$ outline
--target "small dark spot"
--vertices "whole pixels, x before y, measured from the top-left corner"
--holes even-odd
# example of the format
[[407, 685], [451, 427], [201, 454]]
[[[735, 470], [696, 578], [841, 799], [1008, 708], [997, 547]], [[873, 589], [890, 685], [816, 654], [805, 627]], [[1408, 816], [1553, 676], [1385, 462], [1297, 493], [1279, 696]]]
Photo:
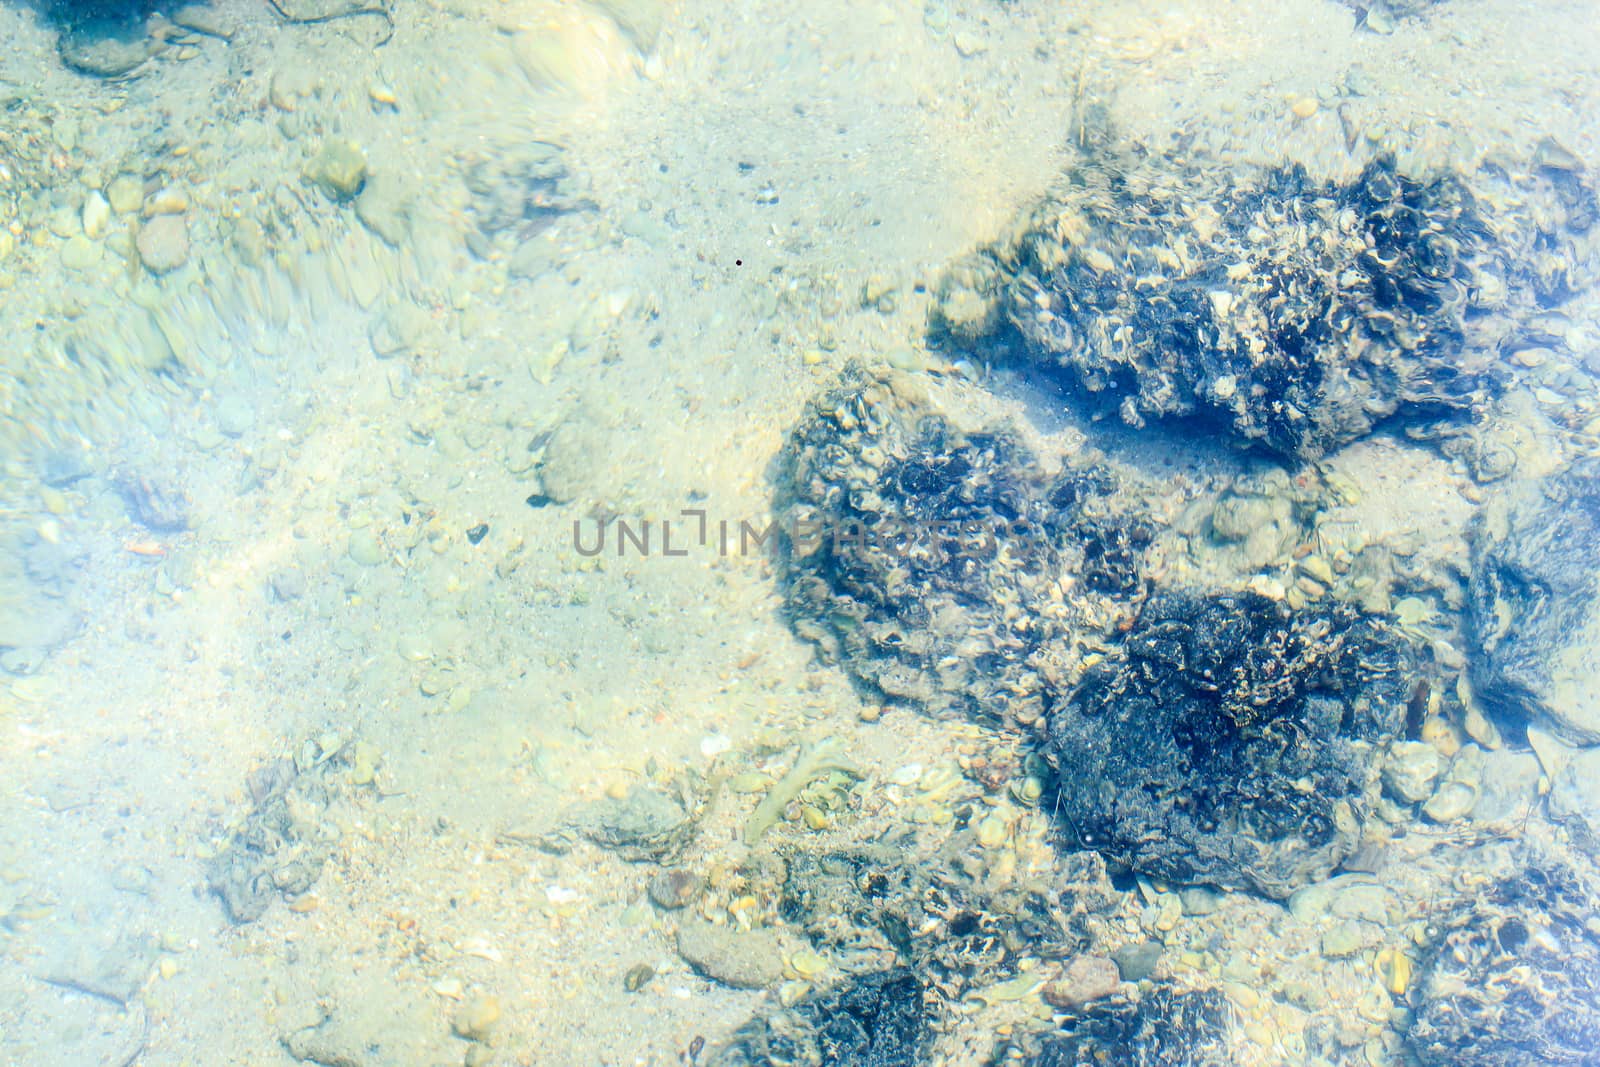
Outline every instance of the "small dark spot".
[[735, 259], [735, 266], [742, 266], [742, 259]]
[[527, 505], [533, 508], [542, 508], [555, 503], [555, 499], [542, 492], [532, 494], [526, 498]]
[[979, 916], [971, 912], [963, 912], [950, 921], [947, 930], [949, 936], [957, 938], [964, 937], [976, 932], [980, 924]]
[[487, 533], [489, 528], [486, 523], [480, 523], [466, 530], [466, 536], [470, 544], [475, 546], [483, 540]]
[[1501, 948], [1506, 952], [1515, 956], [1527, 942], [1529, 938], [1527, 928], [1521, 923], [1514, 920], [1505, 923], [1498, 929], [1498, 938]]
[[742, 173], [751, 173], [756, 169], [756, 165], [749, 162], [741, 161], [737, 163], [738, 170]]

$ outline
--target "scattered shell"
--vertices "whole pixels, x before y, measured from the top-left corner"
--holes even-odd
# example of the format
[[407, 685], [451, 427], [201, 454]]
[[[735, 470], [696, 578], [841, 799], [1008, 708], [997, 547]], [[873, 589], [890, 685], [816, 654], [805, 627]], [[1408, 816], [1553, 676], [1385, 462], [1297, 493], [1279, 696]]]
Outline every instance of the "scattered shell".
[[84, 233], [88, 238], [97, 239], [104, 235], [111, 219], [111, 205], [100, 192], [90, 192], [84, 203], [82, 211], [82, 222]]
[[1400, 996], [1405, 993], [1410, 983], [1412, 974], [1412, 963], [1409, 957], [1398, 949], [1386, 948], [1379, 952], [1374, 961], [1374, 967], [1385, 988], [1393, 995]]
[[168, 187], [155, 192], [145, 199], [143, 206], [143, 213], [146, 218], [152, 218], [163, 215], [176, 215], [186, 213], [190, 206], [189, 198], [182, 190]]
[[977, 834], [978, 841], [981, 847], [992, 850], [1002, 847], [1006, 842], [1008, 835], [1008, 827], [1004, 820], [992, 815], [982, 820], [978, 827]]
[[485, 939], [480, 937], [472, 937], [461, 942], [457, 947], [462, 954], [484, 959], [494, 962], [501, 962], [504, 954], [496, 947]]
[[923, 765], [919, 763], [908, 763], [895, 770], [888, 779], [892, 784], [909, 787], [916, 785], [923, 775]]
[[810, 982], [827, 972], [828, 968], [827, 960], [810, 948], [802, 948], [791, 955], [787, 961], [789, 967], [799, 979]]

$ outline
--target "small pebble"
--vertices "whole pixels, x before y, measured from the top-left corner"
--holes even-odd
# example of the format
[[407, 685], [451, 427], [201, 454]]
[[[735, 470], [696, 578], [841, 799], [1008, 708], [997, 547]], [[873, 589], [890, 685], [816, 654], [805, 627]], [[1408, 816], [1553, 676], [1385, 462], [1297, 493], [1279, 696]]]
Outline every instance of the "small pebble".
[[1136, 982], [1151, 977], [1159, 962], [1164, 947], [1160, 941], [1145, 941], [1122, 946], [1111, 953], [1112, 959], [1116, 962], [1123, 981]]
[[351, 534], [347, 555], [358, 565], [370, 567], [377, 566], [384, 562], [382, 547], [373, 531], [369, 529], [360, 529]]
[[647, 891], [651, 901], [664, 910], [676, 910], [687, 906], [700, 896], [702, 888], [702, 879], [692, 871], [681, 869], [670, 869], [661, 872], [651, 879]]
[[181, 190], [169, 186], [150, 195], [143, 203], [143, 213], [147, 219], [162, 215], [174, 215], [186, 213], [190, 205], [187, 195]]
[[61, 258], [63, 265], [70, 269], [82, 271], [90, 269], [100, 261], [102, 252], [101, 246], [83, 235], [77, 235], [66, 241], [62, 248]]
[[1319, 109], [1319, 102], [1314, 97], [1301, 97], [1292, 106], [1291, 111], [1296, 118], [1301, 120], [1308, 119], [1315, 115]]
[[139, 179], [131, 175], [123, 174], [114, 179], [107, 188], [106, 196], [113, 211], [120, 215], [133, 213], [139, 210], [144, 198], [144, 183]]
[[1059, 978], [1047, 984], [1041, 992], [1042, 998], [1050, 1005], [1065, 1010], [1071, 1010], [1093, 1001], [1115, 994], [1120, 987], [1122, 979], [1117, 963], [1108, 958], [1099, 956], [1078, 956], [1068, 962]]
[[153, 273], [162, 274], [175, 270], [187, 261], [189, 254], [189, 239], [186, 225], [183, 215], [163, 214], [152, 219], [140, 229], [136, 241], [136, 248], [143, 265]]
[[497, 997], [490, 995], [481, 995], [472, 998], [461, 1005], [452, 1017], [452, 1029], [458, 1036], [475, 1041], [485, 1040], [501, 1017], [501, 1008]]
[[111, 205], [101, 193], [97, 191], [90, 193], [83, 204], [82, 219], [84, 234], [89, 238], [98, 239], [104, 235], [111, 219]]
[[1179, 896], [1184, 914], [1191, 916], [1203, 916], [1212, 914], [1220, 908], [1223, 899], [1221, 894], [1205, 887], [1189, 887], [1180, 891]]
[[900, 767], [890, 774], [889, 781], [893, 784], [903, 786], [913, 786], [919, 781], [923, 772], [923, 766], [919, 763], [910, 763]]
[[827, 960], [808, 947], [799, 949], [788, 958], [789, 966], [799, 979], [810, 982], [823, 974], [828, 970]]

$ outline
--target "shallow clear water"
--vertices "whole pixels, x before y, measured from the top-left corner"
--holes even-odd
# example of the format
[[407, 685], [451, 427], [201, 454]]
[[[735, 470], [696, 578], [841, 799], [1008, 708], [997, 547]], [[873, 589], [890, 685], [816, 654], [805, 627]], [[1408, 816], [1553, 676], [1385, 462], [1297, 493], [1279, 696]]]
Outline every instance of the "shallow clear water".
[[651, 0], [231, 0], [163, 8], [11, 2], [0, 9], [0, 1063], [9, 1064], [1481, 1064], [1600, 1063], [1600, 841], [1596, 455], [1600, 442], [1599, 8], [1565, 1], [1042, 3], [1000, 0], [708, 4]]

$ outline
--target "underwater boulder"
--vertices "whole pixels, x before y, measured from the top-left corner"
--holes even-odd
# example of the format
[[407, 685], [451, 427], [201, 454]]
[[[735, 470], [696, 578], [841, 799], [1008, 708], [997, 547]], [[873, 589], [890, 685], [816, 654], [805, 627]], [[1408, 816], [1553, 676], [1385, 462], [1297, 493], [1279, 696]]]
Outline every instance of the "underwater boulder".
[[1073, 466], [1047, 477], [1037, 456], [1007, 427], [965, 430], [932, 409], [911, 376], [850, 365], [835, 388], [813, 402], [788, 441], [779, 466], [776, 511], [787, 611], [796, 630], [868, 687], [887, 698], [912, 702], [933, 713], [954, 711], [1006, 722], [1032, 723], [1043, 717], [1051, 671], [1039, 658], [1069, 630], [1059, 580], [1066, 574], [1090, 590], [1116, 596], [1140, 585], [1142, 556], [1158, 529], [1135, 510], [1109, 504], [1120, 485], [1107, 471], [1094, 465]]
[[1116, 898], [1099, 857], [1092, 852], [1062, 855], [1056, 890], [1013, 884], [992, 890], [967, 871], [950, 849], [910, 855], [910, 842], [821, 851], [795, 851], [785, 856], [782, 914], [822, 952], [835, 959], [850, 959], [852, 967], [911, 965], [921, 981], [950, 1004], [1015, 976], [1024, 960], [1068, 955], [1088, 947], [1087, 915], [1107, 910]]
[[1407, 1036], [1411, 1049], [1426, 1067], [1523, 1067], [1528, 1064], [1593, 1066], [1600, 1058], [1600, 884], [1595, 871], [1577, 858], [1530, 848], [1515, 872], [1493, 881], [1449, 912], [1421, 965], [1421, 979], [1413, 996], [1415, 1020]]
[[1119, 998], [1099, 1003], [1085, 1011], [1068, 1014], [1060, 1026], [1060, 1033], [1044, 1041], [1034, 1053], [1019, 1061], [1029, 1067], [1144, 1067], [1148, 1065], [1182, 1065], [1186, 1067], [1232, 1067], [1239, 1062], [1237, 1047], [1239, 1029], [1232, 1006], [1223, 992], [1207, 989], [1179, 991], [1167, 986], [1158, 986], [1134, 999]]
[[[931, 712], [957, 710], [1038, 719], [1042, 685], [1027, 664], [1045, 617], [1040, 607], [1064, 561], [1060, 539], [1046, 527], [1045, 487], [1029, 450], [1005, 431], [965, 434], [928, 410], [898, 374], [875, 375], [853, 364], [835, 389], [813, 402], [787, 444], [779, 477], [778, 530], [782, 540], [787, 608], [797, 630], [863, 682], [888, 697], [915, 702]], [[1008, 612], [999, 601], [1003, 591], [1016, 605]]]
[[1097, 155], [1078, 168], [1020, 222], [1013, 237], [956, 265], [940, 287], [933, 324], [965, 344], [1020, 337], [1023, 364], [1041, 367], [1110, 407], [1136, 428], [1151, 419], [1192, 418], [1224, 427], [1240, 441], [1288, 458], [1315, 459], [1368, 434], [1388, 419], [1402, 419], [1426, 433], [1473, 420], [1503, 389], [1502, 344], [1516, 335], [1519, 317], [1553, 306], [1593, 281], [1597, 261], [1590, 240], [1597, 198], [1578, 171], [1539, 163], [1529, 174], [1406, 176], [1388, 158], [1373, 161], [1351, 182], [1314, 181], [1302, 167], [1243, 168], [1211, 162], [1116, 161]]
[[763, 1067], [779, 1064], [813, 1067], [848, 1064], [863, 1067], [914, 1067], [923, 1060], [932, 1036], [925, 987], [910, 968], [898, 969], [862, 976], [834, 990], [808, 996], [786, 1010], [756, 1016], [706, 1062], [714, 1067]]
[[1069, 698], [1050, 714], [1046, 752], [1058, 774], [1056, 810], [1074, 844], [1099, 851], [1113, 864], [1171, 881], [1251, 889], [1277, 898], [1327, 876], [1357, 848], [1379, 786], [1381, 751], [1403, 729], [1415, 663], [1408, 643], [1384, 623], [1346, 607], [1295, 612], [1264, 596], [1158, 593], [1149, 601], [1119, 650], [1088, 669]]

